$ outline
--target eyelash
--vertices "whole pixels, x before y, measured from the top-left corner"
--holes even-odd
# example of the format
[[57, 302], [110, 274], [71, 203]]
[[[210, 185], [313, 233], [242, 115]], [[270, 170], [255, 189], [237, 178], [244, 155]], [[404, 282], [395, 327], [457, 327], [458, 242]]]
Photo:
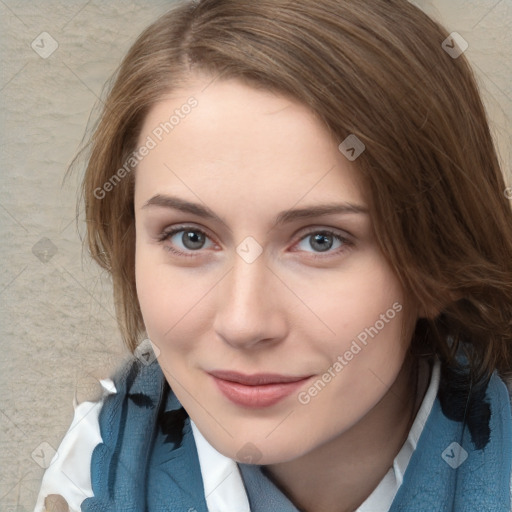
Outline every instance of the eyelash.
[[[350, 249], [354, 244], [354, 243], [341, 235], [328, 229], [314, 229], [301, 236], [296, 245], [309, 236], [315, 234], [319, 234], [327, 236], [331, 236], [341, 242], [343, 245], [335, 251], [331, 253], [327, 256], [323, 256], [318, 253], [309, 256], [313, 259], [325, 259], [342, 253]], [[199, 233], [207, 238], [211, 238], [204, 231], [193, 226], [179, 226], [169, 230], [165, 230], [159, 235], [158, 240], [162, 244], [178, 233], [187, 231], [192, 232]], [[169, 245], [163, 247], [168, 251], [179, 256], [188, 257], [195, 257], [197, 252], [201, 250], [193, 251], [187, 253], [176, 249]]]

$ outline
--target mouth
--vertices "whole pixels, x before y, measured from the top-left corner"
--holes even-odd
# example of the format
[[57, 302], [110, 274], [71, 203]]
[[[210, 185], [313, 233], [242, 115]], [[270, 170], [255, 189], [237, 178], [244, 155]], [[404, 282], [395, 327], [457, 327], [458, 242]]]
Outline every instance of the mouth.
[[264, 373], [248, 375], [230, 371], [211, 371], [209, 374], [223, 395], [237, 405], [249, 408], [259, 408], [268, 407], [279, 402], [300, 388], [312, 376], [288, 376], [276, 374]]

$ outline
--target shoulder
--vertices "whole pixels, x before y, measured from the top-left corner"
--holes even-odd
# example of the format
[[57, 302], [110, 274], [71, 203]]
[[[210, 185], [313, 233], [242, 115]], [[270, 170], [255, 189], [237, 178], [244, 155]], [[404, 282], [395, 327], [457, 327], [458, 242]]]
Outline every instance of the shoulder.
[[99, 426], [99, 414], [107, 395], [117, 392], [111, 379], [100, 380], [103, 390], [103, 395], [101, 399], [95, 402], [88, 401], [78, 404], [74, 404], [74, 417], [43, 477], [34, 512], [42, 512], [56, 510], [61, 510], [60, 504], [66, 502], [71, 512], [80, 511], [80, 505], [84, 499], [93, 495], [91, 484], [90, 467], [93, 449], [102, 441]]

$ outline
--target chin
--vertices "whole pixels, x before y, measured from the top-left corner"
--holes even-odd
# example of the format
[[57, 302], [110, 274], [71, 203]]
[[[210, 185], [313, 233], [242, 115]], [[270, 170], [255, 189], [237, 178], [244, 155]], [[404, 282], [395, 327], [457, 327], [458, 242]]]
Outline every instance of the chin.
[[293, 436], [288, 435], [286, 440], [281, 437], [276, 436], [276, 439], [264, 438], [268, 433], [266, 429], [264, 434], [259, 433], [254, 435], [247, 431], [245, 435], [232, 438], [227, 438], [223, 434], [220, 438], [203, 435], [208, 441], [218, 452], [227, 457], [241, 463], [263, 465], [274, 464], [291, 461], [301, 456], [314, 447], [304, 444], [305, 439], [297, 439]]

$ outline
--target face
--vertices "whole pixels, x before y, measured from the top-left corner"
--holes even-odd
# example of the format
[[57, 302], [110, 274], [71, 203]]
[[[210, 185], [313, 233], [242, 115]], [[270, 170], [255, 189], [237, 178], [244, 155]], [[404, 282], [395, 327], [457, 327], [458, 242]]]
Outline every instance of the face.
[[283, 96], [254, 89], [233, 80], [215, 82], [196, 76], [189, 86], [166, 97], [148, 113], [138, 143], [150, 148], [137, 166], [135, 187], [137, 292], [148, 336], [160, 351], [159, 362], [172, 389], [203, 435], [218, 451], [235, 460], [266, 464], [288, 461], [305, 454], [342, 434], [363, 419], [385, 394], [401, 370], [415, 318], [397, 278], [376, 245], [363, 187], [358, 179], [356, 162], [348, 162], [324, 126], [307, 107]]

